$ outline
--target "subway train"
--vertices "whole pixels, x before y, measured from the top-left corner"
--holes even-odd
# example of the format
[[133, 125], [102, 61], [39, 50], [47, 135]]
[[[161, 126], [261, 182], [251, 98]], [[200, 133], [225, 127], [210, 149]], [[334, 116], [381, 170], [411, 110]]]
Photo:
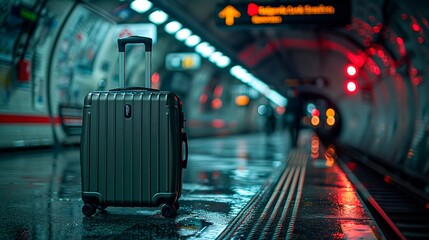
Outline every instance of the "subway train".
[[[84, 96], [91, 91], [118, 88], [118, 53], [116, 40], [120, 37], [138, 33], [132, 31], [153, 31], [154, 24], [121, 24], [118, 20], [87, 3], [71, 1], [3, 1], [1, 5], [2, 11], [0, 18], [1, 25], [0, 78], [0, 148], [4, 149], [21, 147], [79, 143], [82, 121], [81, 117]], [[158, 36], [154, 36], [152, 87], [176, 92], [184, 101], [187, 131], [191, 137], [211, 135], [228, 134], [259, 130], [262, 126], [264, 119], [257, 114], [257, 107], [266, 102], [259, 93], [224, 73], [218, 71], [206, 61], [200, 63], [199, 70], [187, 69], [167, 70], [164, 61], [168, 53], [186, 51], [186, 46], [180, 44], [173, 38], [166, 38], [166, 33], [159, 31]], [[143, 85], [144, 61], [143, 50], [137, 46], [127, 50], [127, 87], [139, 86]], [[234, 99], [240, 95], [245, 102], [237, 105]]]
[[[96, 90], [107, 90], [118, 86], [118, 64], [116, 39], [133, 34], [151, 36], [154, 41], [152, 87], [175, 92], [183, 99], [187, 130], [191, 137], [240, 133], [264, 130], [265, 118], [258, 113], [261, 105], [271, 105], [276, 111], [278, 123], [283, 126], [281, 116], [287, 103], [289, 89], [298, 88], [302, 93], [307, 111], [302, 122], [316, 131], [326, 143], [355, 150], [426, 181], [429, 174], [429, 101], [427, 95], [429, 88], [428, 4], [424, 1], [408, 4], [402, 1], [351, 1], [351, 19], [341, 28], [321, 28], [305, 26], [264, 29], [260, 27], [243, 34], [234, 34], [239, 30], [220, 31], [202, 9], [208, 9], [206, 1], [151, 1], [152, 8], [143, 13], [132, 9], [133, 1], [52, 1], [22, 1], [2, 1], [0, 19], [0, 148], [79, 143], [83, 99], [86, 93]], [[197, 49], [203, 44], [191, 45], [191, 30], [231, 56], [231, 63], [219, 67], [214, 64], [214, 50], [193, 55], [180, 55]], [[141, 67], [143, 56], [138, 47], [132, 47], [127, 56], [127, 86], [139, 86], [145, 69]], [[153, 23], [151, 16], [155, 13], [165, 18], [162, 22]], [[261, 83], [257, 77], [263, 78], [268, 83]], [[179, 32], [186, 35], [183, 39]]]

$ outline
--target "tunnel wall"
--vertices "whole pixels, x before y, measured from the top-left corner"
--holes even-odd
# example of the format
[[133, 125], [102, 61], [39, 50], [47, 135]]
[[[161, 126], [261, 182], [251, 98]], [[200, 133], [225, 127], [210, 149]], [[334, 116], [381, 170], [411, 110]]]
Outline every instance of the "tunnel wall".
[[[118, 87], [118, 57], [116, 44], [118, 20], [93, 6], [78, 1], [35, 1], [32, 6], [24, 1], [16, 3], [19, 9], [33, 9], [37, 20], [23, 19], [12, 12], [15, 3], [9, 3], [0, 16], [2, 34], [11, 31], [9, 40], [2, 35], [2, 44], [9, 44], [14, 50], [0, 55], [4, 58], [0, 63], [1, 82], [0, 80], [0, 148], [7, 148], [37, 146], [47, 146], [55, 144], [78, 144], [80, 140], [82, 106], [85, 93], [96, 90], [106, 90]], [[166, 54], [173, 52], [191, 52], [189, 48], [164, 31], [163, 27], [156, 27], [158, 35], [153, 50], [153, 73], [157, 74], [159, 82], [153, 84], [153, 87], [175, 92], [182, 98], [187, 121], [186, 127], [190, 136], [208, 136], [249, 132], [263, 130], [263, 117], [256, 114], [256, 108], [265, 101], [258, 92], [250, 90], [248, 86], [231, 77], [226, 71], [220, 71], [203, 57], [201, 69], [173, 71], [166, 69], [165, 62]], [[144, 57], [141, 50], [133, 49], [127, 54], [127, 86], [141, 86], [145, 70], [143, 65]], [[20, 79], [19, 65], [22, 60], [30, 63], [29, 77], [25, 80]], [[249, 95], [249, 104], [242, 106], [235, 105], [235, 98], [239, 95]], [[202, 95], [208, 96], [208, 100], [204, 102], [200, 101]], [[215, 99], [220, 105], [214, 108], [212, 106]]]
[[[428, 78], [427, 74], [429, 63], [428, 51], [429, 47], [427, 40], [429, 28], [427, 23], [428, 9], [427, 3], [422, 2], [410, 4], [400, 1], [373, 2], [369, 4], [359, 4], [353, 1], [354, 15], [352, 24], [348, 29], [356, 43], [361, 46], [364, 58], [361, 70], [365, 75], [365, 88], [360, 93], [361, 102], [370, 107], [370, 111], [359, 118], [363, 121], [367, 120], [365, 126], [355, 130], [366, 132], [358, 140], [348, 141], [353, 133], [345, 128], [340, 141], [349, 145], [389, 165], [423, 179], [428, 179], [429, 171], [428, 145], [429, 135], [428, 109], [429, 101], [427, 96], [428, 88]], [[365, 109], [360, 104], [358, 109]], [[345, 116], [349, 115], [345, 108]]]

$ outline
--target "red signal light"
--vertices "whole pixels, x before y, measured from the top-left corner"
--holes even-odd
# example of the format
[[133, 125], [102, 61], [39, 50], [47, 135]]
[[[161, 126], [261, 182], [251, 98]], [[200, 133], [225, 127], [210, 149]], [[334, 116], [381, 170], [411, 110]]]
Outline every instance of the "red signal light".
[[356, 83], [357, 82], [351, 81], [353, 80], [348, 80], [346, 83], [346, 89], [348, 93], [354, 93], [356, 92], [358, 87]]
[[358, 72], [357, 68], [353, 65], [347, 65], [345, 70], [347, 77], [356, 77], [356, 76]]
[[412, 26], [413, 31], [418, 32], [420, 31], [420, 27], [417, 23], [413, 23]]

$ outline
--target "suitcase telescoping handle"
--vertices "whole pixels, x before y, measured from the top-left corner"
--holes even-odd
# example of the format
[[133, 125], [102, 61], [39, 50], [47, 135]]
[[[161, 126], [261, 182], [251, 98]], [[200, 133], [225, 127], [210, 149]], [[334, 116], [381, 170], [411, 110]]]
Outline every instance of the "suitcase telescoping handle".
[[119, 59], [119, 80], [120, 88], [126, 87], [125, 80], [126, 79], [125, 74], [125, 48], [126, 44], [133, 44], [140, 43], [145, 45], [145, 70], [144, 87], [151, 88], [151, 79], [150, 81], [151, 76], [152, 46], [152, 40], [153, 39], [139, 36], [130, 36], [130, 37], [118, 39]]

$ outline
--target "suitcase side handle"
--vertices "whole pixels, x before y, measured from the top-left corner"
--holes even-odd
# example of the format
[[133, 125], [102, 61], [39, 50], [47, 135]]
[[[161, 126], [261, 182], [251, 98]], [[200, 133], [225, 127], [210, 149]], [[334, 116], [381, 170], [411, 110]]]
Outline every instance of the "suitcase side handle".
[[183, 164], [182, 163], [182, 168], [187, 168], [188, 162], [188, 141], [187, 134], [184, 132], [182, 132], [182, 140], [185, 144], [185, 151], [186, 151], [184, 155], [184, 159], [182, 160]]

